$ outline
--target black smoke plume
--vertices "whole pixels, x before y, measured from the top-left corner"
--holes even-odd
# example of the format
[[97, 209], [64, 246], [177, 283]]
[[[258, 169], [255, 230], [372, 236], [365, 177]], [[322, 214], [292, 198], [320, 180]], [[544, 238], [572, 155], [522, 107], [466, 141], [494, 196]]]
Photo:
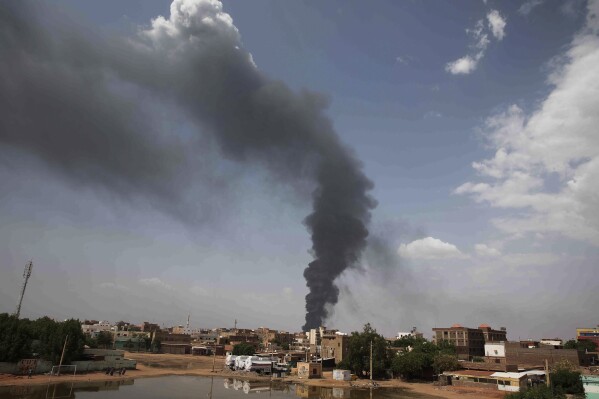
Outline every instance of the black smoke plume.
[[193, 125], [198, 137], [210, 136], [215, 140], [222, 155], [231, 160], [258, 164], [267, 168], [285, 183], [297, 185], [308, 180], [312, 185], [313, 211], [304, 221], [311, 234], [314, 261], [303, 271], [310, 291], [306, 297], [306, 329], [321, 325], [327, 316], [326, 304], [336, 304], [339, 292], [333, 281], [359, 259], [366, 244], [370, 211], [376, 204], [367, 194], [372, 187], [355, 155], [341, 143], [325, 111], [328, 103], [323, 96], [306, 90], [296, 94], [284, 84], [265, 77], [242, 46], [240, 36], [229, 15], [223, 12], [221, 2], [209, 0], [175, 0], [171, 5], [169, 18], [159, 17], [133, 37], [118, 38], [95, 34], [36, 2], [10, 1], [0, 3], [0, 148], [9, 147], [32, 153], [61, 174], [84, 184], [99, 186], [127, 195], [143, 195], [170, 212], [176, 212], [184, 188], [196, 175], [188, 168], [197, 156], [180, 136], [169, 132], [156, 123], [150, 104], [158, 103], [182, 113]]

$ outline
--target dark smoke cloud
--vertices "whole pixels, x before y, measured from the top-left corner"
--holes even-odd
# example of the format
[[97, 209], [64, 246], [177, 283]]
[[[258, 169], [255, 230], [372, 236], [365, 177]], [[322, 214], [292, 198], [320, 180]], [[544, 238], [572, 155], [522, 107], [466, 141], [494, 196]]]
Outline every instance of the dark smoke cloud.
[[92, 37], [75, 26], [61, 23], [48, 30], [47, 11], [41, 19], [39, 6], [21, 2], [3, 2], [0, 6], [0, 51], [4, 60], [0, 68], [0, 143], [34, 153], [52, 167], [71, 178], [120, 192], [151, 196], [161, 203], [176, 210], [183, 188], [194, 175], [187, 169], [194, 155], [178, 135], [166, 134], [139, 100], [147, 97], [173, 107], [192, 121], [199, 136], [209, 133], [227, 159], [263, 166], [287, 184], [299, 187], [311, 181], [313, 211], [304, 221], [311, 234], [314, 261], [303, 271], [310, 291], [306, 297], [306, 329], [321, 325], [327, 315], [326, 305], [337, 303], [339, 292], [333, 281], [345, 270], [356, 264], [366, 244], [370, 211], [376, 204], [367, 194], [372, 187], [355, 155], [341, 143], [324, 111], [329, 103], [324, 96], [309, 91], [293, 92], [286, 85], [263, 76], [241, 44], [239, 33], [220, 2], [211, 0], [174, 0], [169, 18], [158, 17], [135, 37], [126, 39]]

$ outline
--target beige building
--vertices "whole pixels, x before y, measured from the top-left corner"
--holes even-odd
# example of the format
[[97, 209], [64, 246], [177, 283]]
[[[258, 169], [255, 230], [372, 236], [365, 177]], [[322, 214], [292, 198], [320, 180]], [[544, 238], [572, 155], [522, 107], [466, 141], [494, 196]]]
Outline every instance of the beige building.
[[338, 332], [332, 334], [326, 334], [321, 337], [321, 354], [322, 358], [335, 358], [335, 364], [339, 364], [344, 360], [348, 353], [349, 349], [349, 336]]
[[448, 328], [433, 328], [433, 342], [438, 343], [442, 341], [447, 341], [454, 345], [459, 359], [465, 360], [469, 360], [475, 357], [481, 357], [485, 356], [485, 342], [494, 342], [507, 341], [506, 333], [506, 329], [503, 327], [498, 330], [494, 330], [488, 324], [482, 324], [477, 328], [472, 328], [464, 327], [459, 324], [455, 324]]

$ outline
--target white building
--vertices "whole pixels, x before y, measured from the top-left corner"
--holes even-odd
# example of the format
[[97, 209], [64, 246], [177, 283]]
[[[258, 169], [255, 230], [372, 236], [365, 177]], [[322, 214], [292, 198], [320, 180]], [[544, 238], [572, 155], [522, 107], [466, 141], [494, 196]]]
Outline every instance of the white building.
[[109, 332], [112, 330], [113, 326], [110, 322], [106, 321], [100, 321], [99, 323], [91, 325], [87, 324], [83, 324], [81, 325], [82, 331], [84, 334], [88, 334], [92, 337], [96, 337], [99, 333], [103, 331], [105, 332]]
[[558, 338], [555, 338], [551, 339], [541, 339], [540, 342], [541, 345], [545, 345], [555, 347], [561, 347], [563, 344], [562, 340]]
[[486, 343], [484, 344], [485, 356], [490, 357], [505, 357], [505, 342], [489, 342], [491, 343]]

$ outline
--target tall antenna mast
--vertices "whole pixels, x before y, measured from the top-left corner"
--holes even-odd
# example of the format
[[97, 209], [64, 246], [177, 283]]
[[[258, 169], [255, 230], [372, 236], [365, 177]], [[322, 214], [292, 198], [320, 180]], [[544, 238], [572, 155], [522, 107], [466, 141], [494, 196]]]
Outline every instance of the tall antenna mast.
[[19, 302], [15, 314], [17, 318], [17, 320], [20, 316], [21, 307], [25, 291], [28, 281], [29, 277], [31, 276], [32, 270], [32, 265], [33, 267], [32, 261], [29, 261], [25, 267], [23, 275], [24, 279], [20, 296]]

